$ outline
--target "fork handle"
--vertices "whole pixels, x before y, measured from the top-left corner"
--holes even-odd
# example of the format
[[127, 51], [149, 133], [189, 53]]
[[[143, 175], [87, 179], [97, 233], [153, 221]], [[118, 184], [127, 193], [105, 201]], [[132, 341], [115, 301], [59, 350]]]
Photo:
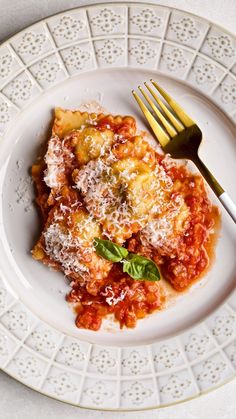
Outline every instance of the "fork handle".
[[232, 218], [236, 224], [236, 206], [232, 200], [229, 196], [224, 190], [209, 170], [201, 160], [198, 156], [196, 159], [192, 159], [197, 167], [209, 185], [220, 201], [226, 210]]
[[223, 192], [219, 197], [219, 199], [222, 204], [234, 221], [236, 224], [236, 206], [230, 197], [226, 192]]

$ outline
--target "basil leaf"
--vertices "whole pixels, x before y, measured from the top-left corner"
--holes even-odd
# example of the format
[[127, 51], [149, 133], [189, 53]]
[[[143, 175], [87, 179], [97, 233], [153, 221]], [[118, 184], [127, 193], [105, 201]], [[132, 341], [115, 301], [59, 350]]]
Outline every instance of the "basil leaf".
[[94, 238], [94, 244], [96, 252], [99, 256], [101, 256], [106, 259], [113, 262], [120, 262], [123, 258], [127, 257], [129, 253], [128, 250], [108, 240], [103, 240], [98, 238]]
[[94, 238], [94, 244], [96, 252], [98, 255], [110, 261], [115, 262], [123, 262], [123, 272], [127, 273], [134, 279], [141, 280], [156, 281], [160, 280], [160, 274], [158, 269], [155, 263], [151, 260], [142, 256], [133, 253], [129, 253], [127, 249], [112, 242], [113, 241], [98, 239], [100, 238]]
[[160, 274], [158, 269], [155, 263], [149, 259], [142, 256], [130, 253], [127, 258], [123, 265], [123, 272], [125, 272], [129, 274], [133, 279], [143, 280], [156, 281], [160, 280]]

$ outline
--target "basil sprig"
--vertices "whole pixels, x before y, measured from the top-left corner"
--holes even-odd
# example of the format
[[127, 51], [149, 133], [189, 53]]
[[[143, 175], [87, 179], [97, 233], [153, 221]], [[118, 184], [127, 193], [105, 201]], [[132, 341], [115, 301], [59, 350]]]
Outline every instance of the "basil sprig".
[[137, 280], [141, 280], [156, 281], [160, 280], [160, 274], [158, 269], [155, 263], [151, 260], [147, 258], [133, 253], [129, 253], [127, 249], [112, 242], [108, 240], [103, 240], [98, 238], [94, 238], [94, 244], [95, 248], [98, 255], [110, 261], [115, 262], [123, 262], [123, 272], [128, 273], [130, 277]]

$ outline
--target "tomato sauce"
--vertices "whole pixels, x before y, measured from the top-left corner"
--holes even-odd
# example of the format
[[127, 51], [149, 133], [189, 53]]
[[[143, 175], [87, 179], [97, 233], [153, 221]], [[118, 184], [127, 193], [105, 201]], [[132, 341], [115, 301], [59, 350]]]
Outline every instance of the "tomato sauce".
[[135, 327], [137, 320], [144, 317], [160, 308], [164, 301], [164, 296], [161, 292], [159, 283], [146, 281], [134, 281], [126, 274], [122, 272], [121, 264], [117, 264], [113, 266], [108, 277], [97, 285], [96, 295], [92, 295], [88, 287], [79, 285], [74, 285], [72, 290], [67, 297], [67, 301], [75, 304], [75, 311], [77, 312], [76, 325], [81, 328], [96, 330], [100, 328], [103, 318], [107, 315], [113, 313], [116, 320], [119, 321], [121, 329], [125, 326], [129, 328]]

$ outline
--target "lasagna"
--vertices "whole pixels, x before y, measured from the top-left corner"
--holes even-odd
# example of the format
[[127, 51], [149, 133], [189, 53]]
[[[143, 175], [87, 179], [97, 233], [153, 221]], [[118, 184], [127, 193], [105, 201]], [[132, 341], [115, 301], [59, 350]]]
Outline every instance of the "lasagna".
[[[184, 291], [200, 277], [208, 267], [214, 241], [214, 234], [219, 218], [218, 209], [209, 201], [202, 177], [192, 173], [183, 165], [178, 164], [162, 153], [147, 138], [146, 134], [137, 132], [135, 119], [130, 116], [117, 116], [67, 110], [56, 108], [51, 137], [48, 142], [46, 153], [32, 167], [32, 175], [36, 189], [36, 201], [40, 211], [42, 223], [42, 232], [32, 251], [33, 257], [51, 268], [63, 272], [70, 281], [71, 290], [66, 298], [76, 310], [76, 327], [97, 330], [101, 327], [103, 318], [111, 315], [120, 323], [120, 327], [135, 327], [137, 320], [165, 307], [168, 297], [164, 287], [167, 282], [177, 292]], [[133, 253], [150, 259], [161, 269], [162, 281], [135, 280], [122, 271], [122, 264], [109, 261], [98, 255], [94, 243], [95, 238], [105, 239], [124, 247]]]

